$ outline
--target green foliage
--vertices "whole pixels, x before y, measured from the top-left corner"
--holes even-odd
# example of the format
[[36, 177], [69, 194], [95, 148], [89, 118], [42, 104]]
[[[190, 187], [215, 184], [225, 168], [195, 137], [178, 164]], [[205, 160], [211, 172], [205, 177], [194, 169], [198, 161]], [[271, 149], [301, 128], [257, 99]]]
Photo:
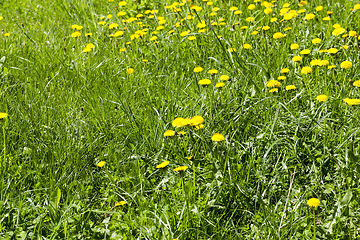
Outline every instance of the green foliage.
[[[174, 3], [167, 1], [133, 0], [122, 8], [117, 2], [76, 0], [52, 1], [26, 0], [17, 2], [6, 0], [0, 2], [0, 26], [2, 30], [0, 41], [0, 112], [10, 114], [1, 120], [0, 155], [0, 239], [278, 239], [313, 239], [314, 225], [316, 239], [358, 239], [360, 230], [359, 179], [360, 166], [359, 107], [344, 103], [345, 98], [360, 99], [360, 89], [352, 84], [359, 79], [359, 37], [333, 36], [333, 24], [339, 24], [347, 31], [360, 31], [359, 10], [351, 10], [357, 1], [310, 1], [301, 8], [295, 0], [288, 8], [305, 11], [289, 21], [281, 21], [280, 9], [287, 2], [280, 0], [273, 4], [274, 13], [266, 16], [260, 3], [256, 3], [256, 10], [248, 10], [249, 1], [214, 1], [213, 6], [204, 1], [189, 1], [177, 12], [165, 7]], [[189, 118], [201, 115], [205, 120], [203, 129], [198, 130], [194, 127], [174, 128], [171, 122], [178, 117]], [[312, 66], [313, 74], [301, 74], [302, 67], [310, 66], [313, 59], [328, 60], [335, 68], [329, 69], [325, 66]], [[266, 82], [286, 75], [276, 93], [270, 93]], [[290, 59], [304, 49], [312, 49], [311, 53], [296, 64]], [[313, 210], [306, 203], [309, 198], [320, 198], [320, 206]], [[221, 75], [228, 75], [230, 79], [223, 88], [215, 88]], [[80, 38], [71, 37], [74, 23], [82, 26]], [[215, 142], [210, 139], [216, 133], [224, 134], [225, 141]], [[133, 22], [121, 22], [140, 13], [146, 15]], [[200, 79], [210, 79], [212, 84], [204, 87], [197, 84]], [[351, 61], [353, 65], [350, 69], [341, 69], [342, 61]], [[322, 53], [318, 50], [338, 48], [337, 54]], [[164, 137], [165, 130], [174, 130], [178, 133], [172, 137]], [[148, 29], [144, 35], [130, 36], [144, 27]], [[235, 5], [243, 12], [238, 15], [228, 9]], [[330, 98], [324, 102], [317, 101], [316, 97], [323, 94]], [[272, 38], [277, 31], [288, 35], [280, 39]], [[90, 42], [95, 46], [89, 53], [82, 52]], [[316, 19], [304, 20], [306, 13], [315, 13]], [[164, 29], [158, 30], [160, 17], [165, 17]], [[160, 170], [156, 166], [166, 160], [171, 163]], [[201, 20], [205, 21], [205, 32], [198, 32]], [[201, 5], [202, 11], [191, 10], [191, 4]], [[328, 15], [326, 11], [333, 11], [330, 22], [322, 19]], [[209, 16], [215, 6], [220, 8], [216, 16]], [[186, 170], [178, 172], [172, 170], [180, 166], [188, 166]], [[289, 48], [294, 42], [301, 46], [297, 51]], [[116, 37], [108, 37], [121, 29], [123, 35]], [[202, 66], [205, 70], [195, 74], [193, 68]], [[119, 23], [117, 29], [109, 29], [109, 23]], [[297, 90], [284, 90], [287, 85], [295, 85]], [[311, 43], [314, 38], [322, 39], [318, 46]], [[209, 69], [217, 69], [219, 74], [208, 74]], [[282, 68], [290, 68], [290, 73], [281, 74]], [[126, 11], [126, 16], [117, 16], [118, 11]], [[324, 10], [316, 12], [315, 7], [323, 5]], [[244, 43], [250, 44], [252, 49], [243, 49]], [[269, 31], [257, 28], [270, 25]], [[160, 11], [145, 14], [146, 9]], [[250, 16], [255, 18], [254, 22], [245, 21]], [[107, 23], [103, 26], [98, 24], [102, 19]], [[106, 162], [104, 166], [97, 166], [100, 161]], [[269, 21], [273, 17], [279, 18], [274, 22]], [[190, 30], [187, 36], [179, 35]], [[135, 73], [128, 74], [131, 67]]]

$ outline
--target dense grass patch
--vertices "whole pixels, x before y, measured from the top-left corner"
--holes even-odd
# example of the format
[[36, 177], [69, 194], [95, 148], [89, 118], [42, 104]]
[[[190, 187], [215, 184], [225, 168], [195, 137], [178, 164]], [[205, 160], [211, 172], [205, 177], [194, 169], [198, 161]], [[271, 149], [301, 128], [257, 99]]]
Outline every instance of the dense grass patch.
[[0, 123], [2, 130], [0, 141], [0, 238], [5, 239], [274, 239], [356, 239], [360, 236], [360, 205], [359, 200], [360, 144], [360, 78], [359, 63], [360, 3], [355, 0], [339, 1], [213, 1], [113, 1], [71, 0], [57, 1], [25, 0], [18, 2], [3, 0], [0, 4], [0, 95]]

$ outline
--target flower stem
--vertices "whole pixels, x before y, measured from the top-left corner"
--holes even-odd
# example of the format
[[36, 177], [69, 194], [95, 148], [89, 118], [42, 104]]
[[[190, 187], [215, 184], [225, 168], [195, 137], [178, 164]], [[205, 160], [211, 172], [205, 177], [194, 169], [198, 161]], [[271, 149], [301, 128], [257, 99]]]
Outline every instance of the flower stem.
[[316, 225], [315, 212], [315, 208], [313, 208], [314, 219], [314, 223], [313, 236], [313, 240], [317, 239], [316, 238]]

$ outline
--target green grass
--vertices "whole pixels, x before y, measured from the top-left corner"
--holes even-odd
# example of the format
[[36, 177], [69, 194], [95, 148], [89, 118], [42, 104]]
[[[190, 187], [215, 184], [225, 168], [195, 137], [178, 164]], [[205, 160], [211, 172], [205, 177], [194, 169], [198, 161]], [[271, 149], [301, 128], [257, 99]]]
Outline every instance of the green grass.
[[[347, 31], [360, 33], [359, 10], [351, 11], [357, 1], [310, 1], [301, 8], [296, 1], [289, 1], [291, 9], [307, 11], [288, 21], [281, 21], [280, 10], [286, 1], [280, 0], [273, 4], [274, 13], [266, 16], [259, 2], [254, 10], [247, 10], [250, 1], [215, 1], [211, 8], [201, 1], [184, 4], [180, 13], [163, 7], [173, 4], [168, 1], [129, 1], [127, 6], [119, 7], [118, 2], [73, 0], [57, 1], [23, 0], [19, 2], [5, 0], [0, 3], [0, 27], [3, 31], [0, 38], [0, 111], [10, 115], [0, 121], [2, 129], [0, 159], [0, 239], [267, 239], [314, 239], [314, 221], [316, 239], [358, 239], [360, 235], [359, 173], [360, 169], [360, 116], [359, 107], [346, 104], [344, 98], [360, 99], [360, 89], [352, 84], [359, 79], [359, 37], [333, 36], [333, 25], [337, 23]], [[176, 117], [190, 118], [197, 115], [204, 117], [204, 128], [196, 131], [193, 127], [175, 128], [171, 124]], [[328, 60], [335, 68], [330, 70], [325, 66], [312, 66], [313, 73], [305, 75], [300, 70], [314, 59]], [[270, 93], [266, 83], [282, 75], [286, 76], [276, 93]], [[120, 10], [128, 12], [124, 19], [143, 13], [144, 17], [131, 23], [122, 23], [117, 14]], [[144, 36], [131, 40], [131, 35], [140, 30], [139, 21], [149, 30]], [[231, 78], [222, 89], [214, 88], [221, 74]], [[71, 38], [73, 23], [83, 26], [81, 37]], [[159, 25], [160, 15], [166, 19], [163, 30], [158, 30], [156, 41], [149, 40]], [[304, 49], [313, 51], [300, 62], [290, 61]], [[184, 136], [164, 137], [165, 130], [186, 131]], [[307, 203], [309, 198], [317, 198], [321, 201], [314, 213]], [[224, 134], [225, 142], [215, 142], [210, 139], [216, 133]], [[213, 83], [207, 87], [199, 86], [198, 80], [209, 78]], [[205, 19], [207, 32], [199, 33], [198, 23]], [[338, 48], [337, 54], [319, 53], [320, 49]], [[113, 39], [108, 35], [122, 29], [125, 35]], [[342, 61], [351, 61], [353, 65], [350, 69], [341, 69]], [[316, 101], [316, 97], [323, 93], [330, 98], [325, 102]], [[160, 10], [152, 19], [144, 11], [154, 9]], [[96, 47], [89, 53], [82, 52], [89, 42]], [[165, 161], [171, 162], [165, 169], [156, 169], [157, 165]], [[314, 13], [317, 18], [307, 21], [303, 20], [307, 13]], [[228, 9], [236, 5], [243, 14], [237, 15]], [[263, 26], [271, 26], [267, 31], [259, 29], [257, 36], [250, 33]], [[283, 39], [273, 39], [275, 32], [287, 34]], [[108, 30], [108, 23], [119, 23], [118, 29]], [[190, 9], [191, 3], [203, 7], [199, 12]], [[289, 49], [292, 42], [301, 45], [297, 51]], [[180, 172], [172, 171], [179, 166], [188, 166], [187, 170]], [[216, 16], [208, 16], [213, 7], [219, 7]], [[326, 11], [333, 11], [330, 21], [325, 21]], [[223, 17], [225, 25], [210, 25]], [[313, 38], [322, 38], [321, 44], [312, 45]], [[220, 72], [211, 76], [206, 72], [215, 68]], [[297, 90], [287, 91], [285, 86], [296, 85]], [[282, 68], [290, 68], [288, 75], [279, 73]], [[195, 74], [193, 69], [200, 66], [205, 70]], [[105, 17], [106, 25], [99, 25], [100, 17]], [[103, 168], [96, 166], [101, 160], [107, 162]], [[242, 48], [245, 42], [253, 47], [248, 50]], [[316, 12], [315, 7], [323, 5], [324, 10]], [[182, 37], [180, 33], [191, 30], [188, 36]], [[254, 22], [245, 21], [250, 16], [256, 17]], [[193, 19], [180, 21], [192, 13]], [[126, 201], [125, 205], [115, 206], [119, 201]], [[189, 36], [197, 36], [194, 41], [187, 40]], [[134, 74], [128, 74], [129, 67], [134, 69]], [[276, 22], [269, 22], [272, 17], [279, 18]]]

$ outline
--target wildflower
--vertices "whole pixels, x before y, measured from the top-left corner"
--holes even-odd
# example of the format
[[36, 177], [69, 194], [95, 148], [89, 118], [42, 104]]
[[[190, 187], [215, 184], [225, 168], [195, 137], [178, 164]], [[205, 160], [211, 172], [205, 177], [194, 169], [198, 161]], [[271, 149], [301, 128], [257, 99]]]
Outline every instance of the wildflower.
[[301, 73], [304, 74], [308, 74], [313, 72], [312, 68], [310, 67], [304, 67], [301, 69]]
[[6, 37], [10, 36], [10, 33], [4, 33], [5, 38]]
[[225, 138], [222, 134], [218, 133], [215, 133], [212, 137], [212, 141], [218, 142], [226, 140], [225, 139]]
[[276, 22], [278, 20], [275, 16], [274, 18], [271, 18], [270, 22]]
[[185, 31], [181, 33], [180, 32], [180, 36], [184, 37], [185, 36], [189, 34], [191, 32], [189, 31]]
[[313, 45], [314, 44], [317, 44], [321, 42], [322, 40], [320, 38], [316, 38], [312, 40]]
[[283, 68], [282, 70], [281, 68], [281, 73], [289, 73], [290, 71], [291, 70], [287, 68]]
[[274, 10], [270, 8], [266, 8], [264, 11], [265, 14], [271, 14], [273, 11]]
[[253, 4], [250, 4], [248, 7], [249, 10], [253, 10], [257, 7]]
[[159, 38], [156, 36], [152, 36], [150, 39], [150, 41], [154, 41]]
[[83, 49], [84, 54], [85, 53], [92, 51], [92, 48], [86, 47]]
[[195, 117], [191, 118], [190, 123], [191, 126], [196, 126], [202, 124], [204, 122], [204, 118], [202, 116], [196, 115], [198, 116], [193, 116]]
[[330, 17], [325, 17], [321, 20], [328, 21], [332, 20], [331, 19]]
[[188, 37], [188, 41], [189, 39], [191, 41], [196, 39], [196, 37], [195, 36], [192, 36]]
[[315, 98], [320, 102], [324, 102], [328, 100], [328, 97], [325, 95], [319, 95]]
[[312, 51], [308, 49], [305, 49], [301, 51], [300, 54], [306, 55], [310, 53]]
[[311, 13], [307, 14], [306, 13], [305, 19], [307, 20], [311, 20], [315, 18], [315, 15]]
[[124, 201], [120, 201], [116, 203], [115, 206], [115, 207], [124, 205], [127, 203]]
[[278, 92], [278, 88], [273, 88], [269, 90], [269, 93], [273, 93]]
[[319, 66], [325, 66], [329, 65], [329, 61], [327, 60], [321, 60], [319, 64]]
[[236, 15], [242, 14], [242, 11], [238, 10], [233, 13]]
[[254, 31], [250, 34], [253, 35], [257, 35], [258, 33], [258, 31]]
[[281, 83], [275, 80], [271, 80], [267, 82], [266, 85], [267, 87], [271, 88], [280, 87], [281, 85]]
[[221, 82], [217, 83], [216, 82], [215, 88], [221, 88], [225, 86], [225, 83]]
[[284, 76], [280, 76], [276, 79], [281, 80], [285, 80], [287, 78]]
[[187, 123], [185, 119], [181, 117], [176, 118], [174, 121], [173, 119], [172, 126], [175, 127], [183, 127], [187, 125]]
[[124, 6], [128, 4], [127, 3], [126, 1], [120, 1], [118, 5], [120, 6]]
[[290, 48], [293, 50], [299, 49], [299, 45], [297, 44], [291, 44]]
[[320, 205], [320, 201], [316, 198], [312, 198], [307, 201], [307, 205], [311, 207], [318, 207]]
[[211, 81], [208, 79], [203, 79], [199, 81], [198, 84], [203, 86], [207, 86], [207, 85], [211, 84]]
[[288, 91], [291, 90], [293, 90], [297, 89], [295, 85], [289, 85], [284, 88]]
[[322, 60], [314, 59], [316, 60], [312, 60], [310, 63], [311, 66], [316, 66], [320, 65], [321, 61]]
[[165, 161], [161, 163], [156, 166], [157, 169], [165, 168], [170, 162], [169, 161]]
[[239, 9], [235, 6], [231, 7], [229, 10], [231, 11], [235, 11]]
[[269, 26], [265, 26], [261, 28], [263, 29], [262, 30], [266, 31], [270, 29], [270, 27]]
[[301, 61], [302, 59], [302, 57], [300, 56], [294, 56], [292, 59], [292, 61], [297, 62]]
[[359, 10], [360, 8], [360, 4], [356, 4], [354, 7], [355, 10]]
[[335, 48], [332, 48], [326, 51], [329, 53], [334, 54], [338, 52], [339, 51]]
[[318, 11], [322, 11], [323, 10], [323, 6], [318, 6], [318, 8], [317, 6], [315, 10]]
[[119, 26], [117, 23], [112, 23], [109, 25], [109, 29], [113, 29]]
[[353, 86], [358, 87], [360, 87], [360, 80], [356, 80], [358, 81], [353, 82]]
[[86, 33], [85, 36], [88, 37], [92, 36], [94, 34], [90, 33]]
[[167, 130], [166, 132], [165, 130], [164, 136], [166, 137], [170, 137], [175, 136], [175, 131], [173, 130]]
[[356, 37], [357, 36], [357, 32], [355, 31], [349, 31], [349, 36], [352, 37]]
[[338, 36], [342, 34], [346, 31], [345, 29], [340, 27], [341, 28], [336, 28], [332, 33], [333, 35]]
[[249, 17], [245, 19], [247, 20], [245, 21], [250, 22], [255, 20], [255, 18], [253, 17]]
[[128, 68], [127, 70], [128, 74], [133, 74], [134, 73], [134, 69], [132, 68]]
[[198, 73], [204, 70], [203, 69], [202, 67], [195, 67], [194, 70], [195, 73]]
[[103, 161], [101, 161], [96, 165], [101, 168], [105, 165], [105, 163], [107, 162]]
[[236, 52], [236, 48], [229, 48], [229, 50], [228, 48], [229, 52]]
[[284, 31], [288, 31], [292, 29], [291, 27], [286, 27], [284, 30]]
[[204, 124], [199, 124], [201, 125], [195, 126], [195, 130], [197, 131], [203, 129], [204, 128]]
[[76, 38], [80, 36], [81, 36], [81, 32], [77, 31], [73, 33], [72, 32], [71, 37]]
[[212, 69], [207, 72], [210, 74], [214, 74], [218, 73], [218, 70], [214, 69]]
[[105, 25], [107, 23], [105, 21], [101, 21], [97, 23], [100, 25]]
[[245, 49], [251, 49], [253, 47], [249, 44], [244, 44], [243, 47]]
[[229, 76], [227, 75], [221, 75], [220, 78], [221, 81], [225, 81], [229, 80]]
[[333, 28], [338, 29], [336, 28], [341, 28], [341, 25], [339, 24], [335, 24], [334, 23]]
[[359, 105], [360, 103], [360, 99], [352, 99], [346, 98], [342, 100], [349, 105]]
[[121, 52], [125, 52], [126, 50], [126, 48], [120, 48], [119, 51]]
[[7, 113], [0, 113], [0, 120], [5, 118], [9, 115]]
[[342, 62], [340, 66], [342, 67], [340, 68], [347, 69], [348, 69], [352, 67], [352, 63], [349, 61], [346, 61]]
[[336, 68], [336, 65], [332, 65], [328, 66], [328, 69], [331, 69]]
[[188, 169], [188, 166], [181, 166], [176, 168], [173, 170], [179, 172], [181, 171], [185, 171], [184, 170]]
[[273, 37], [275, 39], [279, 39], [284, 37], [287, 36], [281, 33], [282, 32], [278, 32], [274, 34]]

